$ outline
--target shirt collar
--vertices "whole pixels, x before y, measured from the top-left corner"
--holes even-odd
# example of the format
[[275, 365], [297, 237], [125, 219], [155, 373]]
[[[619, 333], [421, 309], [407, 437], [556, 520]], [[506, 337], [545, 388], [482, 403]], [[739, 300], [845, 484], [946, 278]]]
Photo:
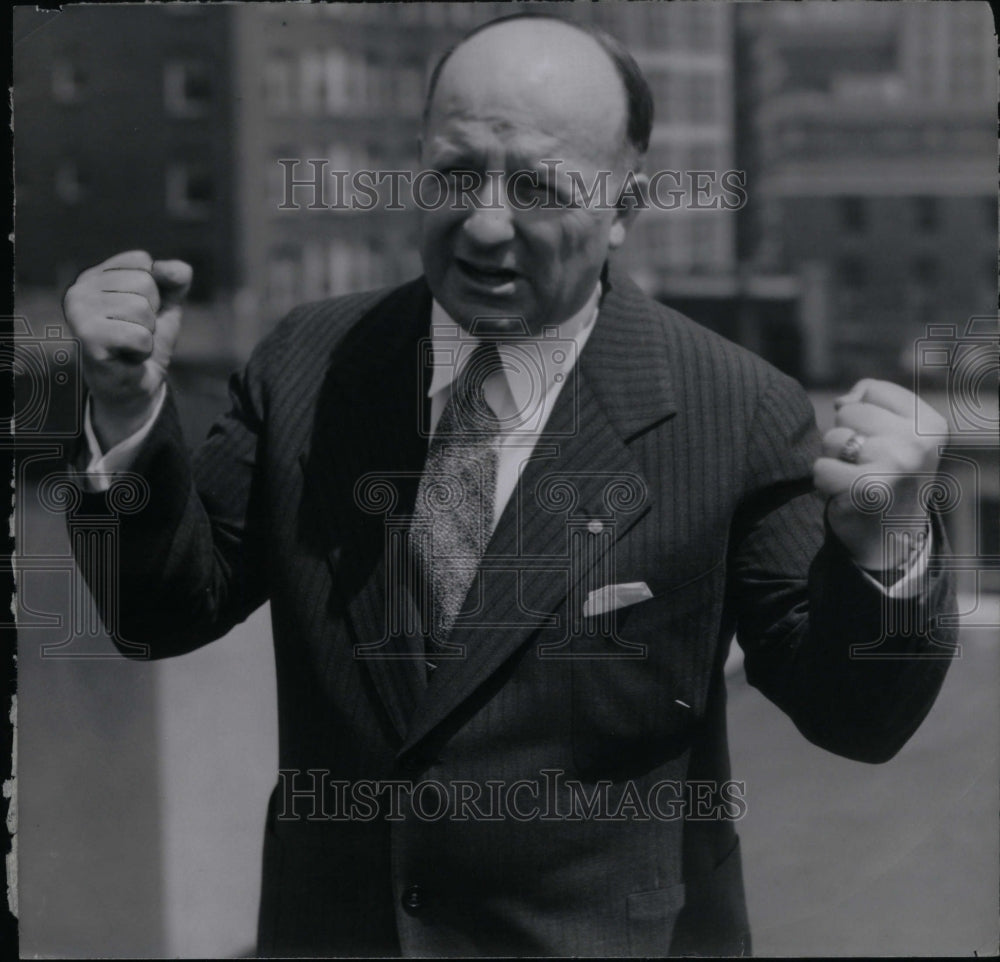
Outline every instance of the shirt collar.
[[[543, 394], [556, 383], [561, 383], [574, 364], [596, 321], [602, 286], [599, 281], [586, 303], [574, 314], [557, 325], [545, 326], [539, 334], [505, 338], [498, 343], [511, 345], [512, 350], [500, 352], [505, 378], [515, 410], [524, 410], [532, 402], [532, 394], [538, 390], [538, 360], [541, 365]], [[453, 384], [480, 339], [463, 330], [434, 298], [431, 315], [431, 358], [432, 370], [427, 396], [432, 398]]]

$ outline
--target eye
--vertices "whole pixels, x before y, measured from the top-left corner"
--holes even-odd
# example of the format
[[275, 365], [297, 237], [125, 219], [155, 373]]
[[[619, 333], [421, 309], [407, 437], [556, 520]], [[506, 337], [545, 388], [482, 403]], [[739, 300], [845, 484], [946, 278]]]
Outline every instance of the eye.
[[512, 198], [520, 205], [527, 207], [549, 209], [566, 206], [566, 199], [562, 194], [557, 186], [530, 172], [525, 172], [514, 175], [508, 182], [508, 190]]
[[562, 208], [574, 206], [571, 196], [558, 185], [552, 184], [545, 184], [543, 187], [546, 197], [546, 203], [550, 206], [556, 206]]
[[467, 183], [477, 183], [481, 176], [478, 172], [468, 166], [456, 165], [447, 165], [436, 169], [445, 177], [450, 180]]

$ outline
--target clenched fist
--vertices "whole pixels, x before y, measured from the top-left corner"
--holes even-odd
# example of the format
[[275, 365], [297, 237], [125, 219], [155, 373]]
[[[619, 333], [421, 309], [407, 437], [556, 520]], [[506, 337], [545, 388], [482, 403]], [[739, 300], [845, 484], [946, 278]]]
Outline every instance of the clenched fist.
[[[920, 543], [927, 526], [927, 505], [921, 503], [920, 492], [937, 469], [940, 445], [948, 432], [946, 420], [913, 393], [891, 382], [863, 379], [836, 402], [836, 425], [823, 437], [823, 455], [814, 463], [814, 485], [828, 498], [827, 515], [832, 530], [862, 568], [884, 571], [903, 567]], [[876, 480], [892, 494], [892, 515], [897, 519], [913, 519], [907, 533], [901, 525], [893, 525], [908, 537], [911, 551], [896, 543], [891, 556], [883, 542], [883, 516], [868, 507], [858, 486], [866, 476]], [[918, 432], [918, 408], [920, 423], [932, 426], [932, 431]]]
[[145, 251], [130, 251], [117, 255], [83, 272], [65, 294], [63, 308], [70, 330], [80, 340], [83, 373], [91, 396], [92, 425], [104, 451], [138, 430], [150, 418], [180, 330], [181, 308], [192, 279], [192, 268], [182, 261], [155, 261]]

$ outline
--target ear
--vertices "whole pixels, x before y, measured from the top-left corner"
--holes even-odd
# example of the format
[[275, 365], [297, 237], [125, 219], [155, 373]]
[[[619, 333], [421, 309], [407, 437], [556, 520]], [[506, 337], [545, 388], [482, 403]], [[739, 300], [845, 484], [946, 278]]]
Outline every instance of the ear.
[[626, 175], [616, 203], [615, 218], [609, 233], [609, 248], [616, 249], [624, 243], [628, 231], [638, 212], [648, 206], [648, 177], [639, 171], [629, 170]]

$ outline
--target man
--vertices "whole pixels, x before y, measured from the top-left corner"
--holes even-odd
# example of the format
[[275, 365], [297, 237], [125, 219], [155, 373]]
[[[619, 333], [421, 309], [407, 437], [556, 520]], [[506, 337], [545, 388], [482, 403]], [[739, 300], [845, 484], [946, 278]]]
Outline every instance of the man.
[[[259, 935], [261, 955], [631, 955], [748, 953], [750, 945], [734, 821], [745, 803], [727, 762], [723, 665], [734, 632], [744, 650], [747, 676], [818, 746], [871, 763], [892, 757], [928, 713], [945, 673], [948, 637], [930, 634], [932, 615], [952, 608], [951, 587], [930, 562], [945, 546], [940, 524], [920, 502], [917, 476], [934, 472], [937, 452], [915, 433], [916, 398], [896, 385], [865, 380], [839, 401], [836, 426], [820, 441], [805, 392], [761, 360], [648, 299], [610, 262], [636, 212], [622, 188], [637, 182], [651, 122], [649, 93], [633, 60], [611, 40], [554, 19], [513, 17], [476, 30], [438, 66], [428, 97], [420, 162], [455, 185], [455, 201], [422, 213], [423, 278], [394, 290], [346, 296], [296, 309], [260, 346], [232, 388], [232, 408], [189, 462], [165, 378], [190, 269], [131, 251], [83, 273], [65, 297], [66, 317], [81, 341], [90, 396], [91, 472], [133, 470], [149, 483], [149, 503], [121, 521], [117, 641], [147, 643], [154, 658], [183, 653], [216, 638], [270, 599], [278, 671], [280, 778], [267, 816]], [[859, 497], [856, 481], [877, 474], [910, 524], [883, 545], [883, 518]], [[572, 191], [572, 171], [588, 186], [609, 171], [611, 204], [587, 203]], [[474, 174], [477, 203], [458, 203], [460, 179]], [[90, 493], [85, 511], [108, 510], [106, 493]], [[94, 580], [100, 561], [79, 559]]]

